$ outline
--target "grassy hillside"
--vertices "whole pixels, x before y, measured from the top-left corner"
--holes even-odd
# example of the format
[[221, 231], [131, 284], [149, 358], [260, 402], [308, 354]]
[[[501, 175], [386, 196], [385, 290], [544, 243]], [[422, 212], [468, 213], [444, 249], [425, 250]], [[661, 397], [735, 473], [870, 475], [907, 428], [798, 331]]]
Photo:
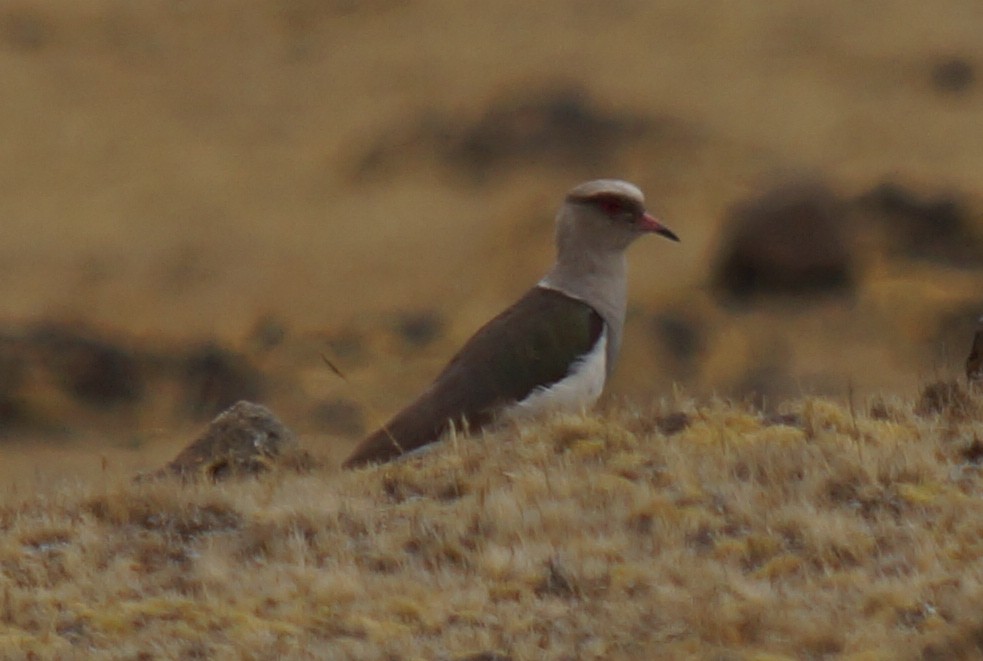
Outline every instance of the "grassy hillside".
[[[977, 0], [834, 2], [367, 0], [190, 3], [177, 0], [19, 0], [0, 6], [0, 134], [0, 657], [452, 659], [493, 650], [513, 658], [950, 658], [981, 654], [980, 397], [934, 407], [914, 399], [921, 382], [960, 373], [983, 302], [982, 4]], [[470, 334], [538, 279], [552, 260], [552, 216], [566, 189], [596, 175], [636, 181], [682, 244], [642, 241], [631, 252], [630, 302], [621, 359], [601, 412], [463, 441], [401, 464], [345, 475], [334, 468], [359, 436], [417, 394]], [[799, 180], [823, 183], [818, 227], [842, 233], [850, 288], [827, 297], [789, 296], [734, 305], [714, 289], [714, 271], [731, 230], [731, 210]], [[315, 456], [318, 466], [229, 483], [130, 482], [173, 457], [211, 415], [240, 397], [269, 405]], [[712, 400], [716, 396], [759, 404], [766, 414]], [[678, 388], [695, 398], [649, 408]], [[828, 245], [800, 232], [799, 245]]]
[[625, 406], [594, 416], [565, 417], [472, 439], [455, 438], [429, 453], [398, 464], [341, 474], [330, 461], [308, 472], [280, 471], [259, 478], [210, 485], [162, 481], [134, 484], [109, 471], [100, 483], [36, 495], [7, 493], [0, 504], [0, 650], [43, 658], [267, 658], [456, 659], [484, 651], [515, 659], [778, 658], [960, 658], [981, 653], [983, 580], [983, 418], [978, 395], [951, 400], [879, 401], [853, 407], [814, 398], [794, 402], [768, 417], [722, 401], [702, 406], [682, 401], [669, 416]]

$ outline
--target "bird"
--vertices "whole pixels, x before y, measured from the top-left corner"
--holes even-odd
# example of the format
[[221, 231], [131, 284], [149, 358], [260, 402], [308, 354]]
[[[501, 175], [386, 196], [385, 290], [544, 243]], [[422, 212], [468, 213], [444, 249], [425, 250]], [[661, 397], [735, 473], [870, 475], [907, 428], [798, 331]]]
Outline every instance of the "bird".
[[556, 216], [555, 231], [556, 262], [544, 277], [512, 305], [481, 327], [461, 348], [424, 392], [377, 430], [361, 440], [342, 465], [347, 469], [389, 461], [438, 441], [451, 428], [476, 430], [485, 428], [502, 419], [527, 419], [545, 412], [582, 410], [594, 405], [613, 369], [621, 347], [627, 300], [627, 248], [641, 236], [654, 233], [678, 242], [677, 235], [646, 210], [643, 192], [635, 185], [619, 179], [598, 179], [579, 184], [568, 192]]
[[966, 362], [966, 375], [968, 380], [971, 385], [977, 384], [983, 386], [983, 317], [980, 317], [970, 353]]

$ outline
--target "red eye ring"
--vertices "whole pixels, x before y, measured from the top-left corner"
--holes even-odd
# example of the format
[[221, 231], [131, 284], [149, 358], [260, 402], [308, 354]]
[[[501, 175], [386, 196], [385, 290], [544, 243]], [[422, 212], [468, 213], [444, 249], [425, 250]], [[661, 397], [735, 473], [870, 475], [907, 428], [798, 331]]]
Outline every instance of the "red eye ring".
[[624, 211], [624, 206], [619, 200], [611, 198], [603, 198], [598, 200], [598, 204], [605, 213], [609, 215], [617, 215]]

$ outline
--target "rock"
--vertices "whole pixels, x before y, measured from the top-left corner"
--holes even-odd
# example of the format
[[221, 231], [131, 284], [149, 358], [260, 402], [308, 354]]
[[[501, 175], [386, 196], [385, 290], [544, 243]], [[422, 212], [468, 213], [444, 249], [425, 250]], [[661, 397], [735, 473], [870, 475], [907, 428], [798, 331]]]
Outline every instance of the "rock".
[[86, 329], [59, 323], [47, 323], [34, 328], [27, 337], [27, 341], [39, 354], [43, 362], [54, 375], [59, 384], [76, 399], [89, 406], [105, 408], [134, 403], [142, 397], [144, 390], [144, 378], [139, 359], [129, 350]]
[[934, 64], [931, 71], [931, 82], [936, 91], [943, 93], [962, 93], [968, 90], [975, 81], [975, 69], [972, 63], [965, 58], [953, 56], [941, 60]]
[[0, 433], [11, 427], [16, 426], [24, 422], [27, 417], [24, 403], [19, 393], [24, 386], [27, 366], [22, 352], [18, 350], [15, 342], [5, 337], [0, 337]]
[[160, 477], [170, 474], [186, 478], [206, 478], [214, 480], [241, 475], [253, 475], [267, 471], [278, 463], [296, 463], [298, 458], [303, 459], [306, 455], [300, 452], [295, 435], [266, 407], [246, 401], [240, 401], [216, 417], [209, 425], [205, 432], [180, 452], [174, 460], [150, 477]]
[[398, 126], [384, 133], [358, 162], [356, 176], [369, 177], [389, 173], [396, 168], [416, 167], [421, 156], [434, 156], [456, 176], [464, 175], [474, 181], [481, 181], [498, 169], [520, 166], [543, 165], [586, 176], [607, 169], [621, 149], [643, 138], [656, 138], [667, 145], [681, 138], [689, 142], [694, 136], [694, 132], [681, 121], [671, 117], [648, 117], [601, 108], [585, 90], [567, 86], [548, 86], [499, 97], [478, 118], [462, 120], [455, 115], [432, 112], [416, 121], [416, 126]]
[[893, 254], [918, 259], [930, 259], [960, 265], [983, 265], [983, 240], [974, 232], [971, 212], [957, 196], [950, 193], [920, 194], [908, 187], [892, 181], [885, 181], [859, 196], [854, 203], [857, 210], [881, 226], [880, 231], [885, 236], [888, 248]]
[[265, 380], [262, 374], [243, 356], [213, 343], [205, 343], [191, 350], [184, 359], [183, 380], [186, 391], [185, 401], [187, 410], [194, 416], [212, 415], [228, 407], [240, 399], [258, 399], [265, 390]]
[[429, 310], [405, 312], [398, 315], [395, 321], [395, 330], [402, 339], [413, 348], [423, 348], [439, 338], [443, 333], [445, 324], [443, 319], [438, 312]]
[[42, 50], [51, 40], [53, 36], [53, 29], [49, 20], [44, 16], [26, 7], [16, 9], [8, 9], [0, 17], [0, 42], [14, 50], [26, 53], [32, 53]]
[[286, 327], [282, 321], [272, 314], [266, 314], [257, 319], [249, 335], [249, 343], [256, 350], [262, 352], [270, 351], [282, 345], [288, 334]]
[[851, 291], [854, 285], [854, 260], [844, 236], [845, 205], [827, 186], [816, 182], [798, 182], [779, 185], [761, 195], [738, 204], [729, 213], [725, 223], [727, 235], [716, 259], [713, 278], [714, 289], [726, 299], [742, 302], [774, 295], [806, 297]]
[[609, 112], [599, 109], [585, 91], [573, 88], [541, 90], [500, 100], [490, 106], [481, 118], [469, 126], [460, 127], [444, 146], [443, 153], [453, 168], [465, 167], [479, 178], [489, 170], [510, 161], [547, 163], [567, 167], [577, 164], [599, 165], [610, 161], [612, 155], [623, 143], [637, 138], [649, 128], [649, 123], [643, 118]]

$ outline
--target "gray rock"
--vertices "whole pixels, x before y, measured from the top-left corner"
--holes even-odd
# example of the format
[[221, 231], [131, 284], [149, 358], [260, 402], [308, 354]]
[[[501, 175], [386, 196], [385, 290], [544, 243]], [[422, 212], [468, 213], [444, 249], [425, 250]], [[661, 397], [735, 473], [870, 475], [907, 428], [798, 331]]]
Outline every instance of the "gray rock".
[[170, 474], [188, 478], [198, 478], [203, 477], [215, 480], [238, 475], [255, 475], [269, 470], [276, 464], [290, 463], [296, 465], [311, 462], [309, 456], [299, 450], [298, 443], [293, 433], [266, 407], [246, 401], [239, 401], [214, 419], [203, 434], [182, 450], [172, 462], [150, 477], [160, 477]]

